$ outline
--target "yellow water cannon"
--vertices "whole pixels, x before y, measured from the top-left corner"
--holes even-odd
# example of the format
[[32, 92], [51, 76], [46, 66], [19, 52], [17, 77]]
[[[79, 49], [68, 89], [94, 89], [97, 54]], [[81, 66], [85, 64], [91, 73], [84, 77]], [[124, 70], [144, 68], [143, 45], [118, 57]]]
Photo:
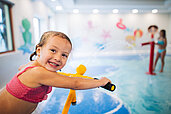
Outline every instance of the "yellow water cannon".
[[[83, 75], [86, 71], [87, 70], [85, 66], [81, 64], [82, 65], [80, 65], [76, 68], [76, 72], [78, 73], [74, 74], [68, 73], [59, 72], [57, 73], [67, 76], [74, 77], [78, 77], [90, 79], [94, 79], [98, 80], [98, 78], [94, 78], [87, 76], [83, 76]], [[110, 83], [109, 81], [105, 86], [101, 86], [101, 87], [110, 91], [114, 91], [116, 88], [116, 86], [115, 85]]]
[[[98, 80], [98, 78], [94, 78], [87, 76], [83, 76], [83, 75], [86, 71], [87, 70], [85, 66], [81, 64], [82, 65], [80, 65], [76, 68], [76, 72], [78, 73], [74, 74], [68, 73], [59, 72], [57, 73], [67, 76], [74, 77], [78, 77], [90, 79], [94, 79]], [[69, 110], [71, 103], [73, 104], [71, 105], [76, 105], [76, 94], [75, 90], [70, 89], [70, 90], [67, 100], [63, 109], [62, 114], [67, 114]], [[114, 91], [116, 88], [116, 86], [115, 85], [110, 83], [109, 81], [105, 86], [101, 86], [101, 87], [110, 91]]]

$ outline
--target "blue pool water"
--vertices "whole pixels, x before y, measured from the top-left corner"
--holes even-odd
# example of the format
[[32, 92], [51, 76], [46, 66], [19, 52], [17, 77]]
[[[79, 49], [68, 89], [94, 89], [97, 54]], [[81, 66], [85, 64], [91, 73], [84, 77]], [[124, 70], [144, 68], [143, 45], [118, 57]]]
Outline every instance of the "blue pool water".
[[[97, 114], [112, 113], [125, 114], [129, 113], [134, 114], [171, 114], [171, 69], [170, 71], [171, 65], [171, 56], [166, 56], [165, 61], [165, 68], [163, 73], [159, 73], [160, 68], [161, 64], [159, 59], [156, 71], [157, 75], [153, 76], [145, 74], [148, 70], [149, 60], [149, 56], [145, 55], [135, 55], [131, 56], [114, 56], [106, 57], [84, 58], [77, 58], [70, 61], [66, 67], [61, 72], [75, 73], [76, 68], [79, 64], [83, 64], [87, 67], [87, 71], [85, 75], [99, 78], [104, 76], [109, 78], [118, 88], [113, 92], [102, 89], [81, 90], [77, 91], [77, 106], [71, 106], [69, 112], [71, 114]], [[69, 90], [65, 89], [53, 88], [53, 93], [47, 102], [43, 109], [42, 114], [56, 114], [61, 113], [69, 92]]]

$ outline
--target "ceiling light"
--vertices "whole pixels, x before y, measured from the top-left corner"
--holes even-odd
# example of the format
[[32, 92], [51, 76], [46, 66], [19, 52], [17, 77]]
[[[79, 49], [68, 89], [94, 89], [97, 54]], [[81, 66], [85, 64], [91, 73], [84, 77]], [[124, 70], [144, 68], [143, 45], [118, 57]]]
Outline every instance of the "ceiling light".
[[78, 12], [79, 14], [79, 10], [77, 9], [73, 9], [73, 13], [77, 14]]
[[120, 11], [117, 9], [113, 9], [112, 12], [114, 13], [118, 13]]
[[152, 12], [153, 13], [157, 13], [159, 11], [157, 9], [153, 9]]
[[138, 10], [137, 9], [133, 9], [132, 12], [133, 13], [138, 13]]
[[93, 13], [96, 13], [94, 14], [99, 13], [99, 10], [97, 9], [93, 9]]
[[51, 0], [53, 2], [57, 0]]
[[62, 6], [56, 6], [56, 10], [62, 10], [63, 9]]

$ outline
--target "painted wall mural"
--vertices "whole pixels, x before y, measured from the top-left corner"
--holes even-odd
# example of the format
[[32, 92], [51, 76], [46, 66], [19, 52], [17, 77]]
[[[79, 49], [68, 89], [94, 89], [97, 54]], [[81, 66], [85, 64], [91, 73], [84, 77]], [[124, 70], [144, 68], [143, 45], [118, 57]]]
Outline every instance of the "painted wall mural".
[[132, 48], [136, 46], [136, 40], [137, 38], [141, 38], [143, 35], [143, 31], [142, 30], [138, 28], [134, 30], [133, 30], [129, 28], [125, 26], [127, 25], [124, 25], [122, 21], [124, 19], [119, 19], [119, 23], [118, 21], [116, 25], [117, 27], [117, 28], [125, 31], [131, 33], [125, 37], [125, 41], [127, 42], [127, 48], [131, 49]]
[[[69, 20], [69, 27], [71, 40], [73, 41], [73, 45], [76, 45], [74, 51], [79, 52], [91, 53], [98, 52], [111, 52], [113, 53], [117, 51], [136, 50], [142, 50], [147, 48], [149, 47], [141, 47], [141, 43], [149, 40], [151, 38], [149, 38], [147, 29], [148, 25], [145, 21], [140, 22], [141, 17], [137, 17], [135, 15], [129, 16], [125, 15], [123, 16], [105, 15], [75, 15], [77, 16], [72, 15]], [[135, 19], [134, 20], [134, 16], [135, 16]]]
[[31, 25], [28, 19], [27, 20], [26, 18], [22, 20], [22, 27], [20, 27], [20, 31], [21, 31], [24, 43], [24, 44], [19, 47], [18, 50], [22, 50], [23, 52], [23, 54], [28, 53], [32, 53], [33, 52], [33, 48], [34, 44], [32, 42], [32, 35], [30, 31], [29, 32]]
[[131, 48], [136, 46], [136, 42], [137, 38], [142, 38], [143, 34], [143, 31], [142, 30], [138, 28], [139, 29], [134, 30], [134, 34], [132, 35], [130, 35], [126, 36], [125, 40], [131, 45], [128, 45], [128, 48]]
[[122, 23], [122, 19], [120, 19], [119, 22], [117, 22], [116, 26], [120, 29], [125, 30], [126, 28], [126, 26]]

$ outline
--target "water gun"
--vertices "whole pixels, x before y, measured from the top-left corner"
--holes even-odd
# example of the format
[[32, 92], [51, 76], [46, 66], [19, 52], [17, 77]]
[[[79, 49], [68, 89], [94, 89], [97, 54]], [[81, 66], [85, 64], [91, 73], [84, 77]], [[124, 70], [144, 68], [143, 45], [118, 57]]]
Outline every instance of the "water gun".
[[[58, 72], [58, 73], [66, 76], [75, 77], [79, 77], [83, 78], [92, 79], [98, 80], [98, 78], [94, 78], [87, 76], [83, 76], [83, 75], [86, 71], [86, 67], [85, 66], [81, 64], [82, 65], [80, 65], [76, 68], [76, 72], [78, 73], [74, 74], [68, 73]], [[109, 81], [105, 86], [100, 86], [103, 88], [110, 91], [114, 91], [116, 88], [116, 86], [115, 85], [110, 83]]]
[[[74, 105], [76, 105], [76, 91], [71, 89], [70, 90], [67, 100], [63, 109], [62, 114], [67, 114], [69, 110], [71, 104]], [[78, 65], [80, 66], [76, 68], [76, 72], [78, 73], [74, 74], [68, 73], [59, 72], [57, 73], [67, 76], [74, 77], [78, 77], [90, 79], [94, 79], [99, 80], [97, 78], [93, 78], [88, 76], [83, 76], [83, 75], [86, 71], [86, 67], [83, 65]], [[101, 87], [110, 91], [114, 91], [116, 88], [116, 86], [115, 85], [110, 83], [109, 81], [105, 86], [101, 86]]]

